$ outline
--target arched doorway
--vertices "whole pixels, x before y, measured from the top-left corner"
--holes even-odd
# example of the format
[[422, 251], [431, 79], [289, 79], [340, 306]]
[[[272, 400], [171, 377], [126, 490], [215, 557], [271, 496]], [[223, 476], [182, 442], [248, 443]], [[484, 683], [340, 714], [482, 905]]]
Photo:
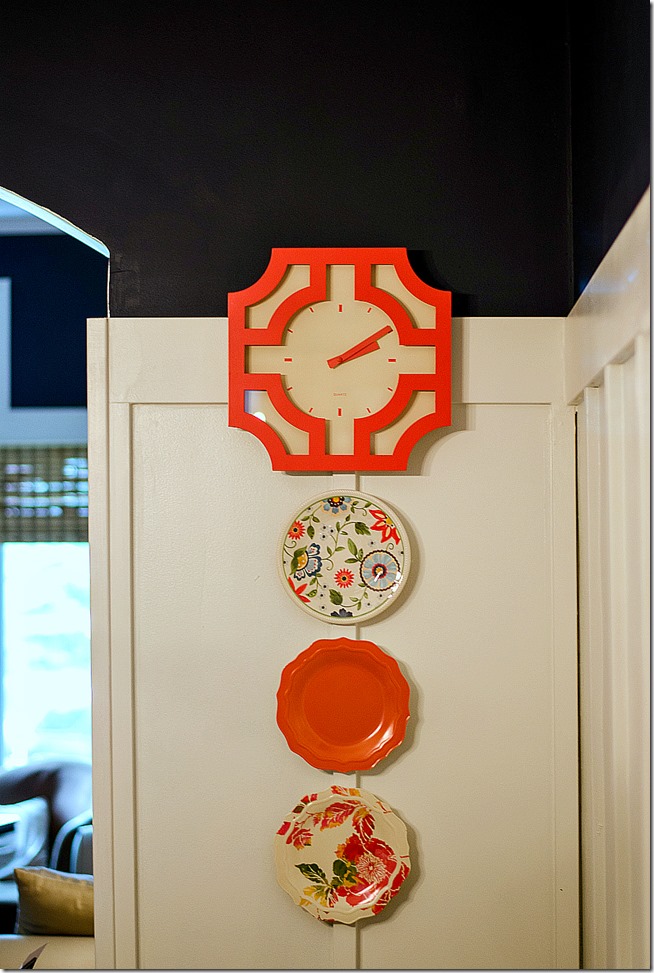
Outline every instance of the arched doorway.
[[[34, 778], [35, 768], [49, 779], [50, 824], [44, 846], [37, 851], [37, 863], [54, 865], [53, 850], [60, 821], [52, 817], [52, 796], [70, 769], [88, 763], [87, 782], [80, 787], [79, 806], [89, 802], [91, 767], [91, 713], [86, 392], [86, 318], [107, 315], [108, 250], [102, 243], [50, 211], [0, 187], [0, 544], [0, 804], [22, 804], [20, 790], [2, 792], [3, 774], [13, 784], [23, 772], [26, 780]], [[16, 894], [10, 873], [0, 884], [0, 931], [13, 932]], [[14, 851], [22, 865], [32, 849], [23, 848], [17, 836]], [[25, 805], [33, 799], [33, 784], [26, 784]]]

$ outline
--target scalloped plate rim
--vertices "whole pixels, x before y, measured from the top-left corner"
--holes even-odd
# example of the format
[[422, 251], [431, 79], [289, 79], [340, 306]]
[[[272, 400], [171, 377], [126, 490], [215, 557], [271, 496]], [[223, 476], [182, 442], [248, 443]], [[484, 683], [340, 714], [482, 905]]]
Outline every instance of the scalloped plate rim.
[[[344, 772], [371, 769], [403, 743], [410, 714], [410, 687], [396, 659], [372, 641], [339, 636], [335, 639], [318, 639], [300, 653], [283, 668], [276, 696], [277, 700], [276, 721], [290, 749], [316, 769]], [[378, 671], [386, 677], [387, 693], [382, 721], [374, 730], [374, 743], [368, 743], [372, 734], [366, 739], [358, 739], [349, 744], [325, 745], [320, 752], [301, 735], [302, 729], [297, 718], [291, 722], [292, 690], [302, 672], [323, 652], [326, 656], [340, 651], [360, 658], [359, 653], [364, 654], [378, 666]], [[305, 724], [316, 739], [321, 738], [306, 719]], [[393, 732], [388, 739], [382, 737], [390, 728]], [[394, 690], [393, 699], [389, 698], [390, 690]], [[358, 748], [357, 753], [352, 754], [352, 748]]]
[[[377, 913], [373, 912], [373, 907], [392, 884], [404, 864], [407, 870], [406, 874], [396, 892], [401, 888], [411, 869], [410, 852], [406, 825], [396, 812], [386, 805], [378, 796], [360, 788], [354, 788], [358, 794], [341, 794], [337, 785], [316, 793], [315, 799], [300, 807], [298, 811], [294, 809], [285, 816], [283, 823], [288, 822], [290, 826], [314, 805], [320, 805], [339, 797], [359, 797], [369, 808], [378, 808], [382, 805], [383, 819], [392, 831], [392, 838], [387, 841], [397, 857], [397, 864], [386, 880], [386, 887], [379, 892], [374, 901], [363, 906], [344, 906], [330, 909], [306, 898], [291, 880], [295, 866], [289, 860], [285, 851], [289, 846], [285, 839], [288, 829], [282, 836], [278, 831], [275, 835], [275, 861], [278, 884], [290, 896], [294, 903], [319, 920], [329, 922], [338, 922], [350, 925], [362, 919], [377, 917], [382, 913], [385, 906]], [[389, 836], [383, 835], [382, 840]]]

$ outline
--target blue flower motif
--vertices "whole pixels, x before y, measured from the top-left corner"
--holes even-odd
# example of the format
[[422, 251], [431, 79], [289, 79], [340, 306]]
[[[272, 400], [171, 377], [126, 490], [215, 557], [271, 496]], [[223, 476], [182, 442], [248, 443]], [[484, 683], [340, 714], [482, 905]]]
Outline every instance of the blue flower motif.
[[323, 508], [324, 512], [330, 512], [336, 515], [340, 512], [344, 512], [347, 510], [347, 506], [351, 501], [351, 497], [347, 496], [334, 496], [325, 498], [324, 497]]
[[370, 589], [376, 591], [384, 591], [393, 587], [401, 578], [399, 561], [391, 554], [383, 550], [376, 550], [366, 555], [360, 566], [360, 573], [363, 583]]
[[308, 547], [306, 551], [298, 556], [297, 561], [298, 567], [294, 575], [295, 579], [299, 581], [307, 577], [313, 576], [320, 572], [322, 565], [322, 559], [320, 556], [320, 546], [314, 542]]
[[349, 618], [353, 617], [353, 613], [343, 608], [341, 608], [337, 611], [331, 612], [331, 617], [344, 618]]

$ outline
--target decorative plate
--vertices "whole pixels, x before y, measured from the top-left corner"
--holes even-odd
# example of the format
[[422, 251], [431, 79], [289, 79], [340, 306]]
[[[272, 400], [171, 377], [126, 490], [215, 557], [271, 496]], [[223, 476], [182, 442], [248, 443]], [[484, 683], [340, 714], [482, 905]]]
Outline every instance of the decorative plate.
[[319, 793], [306, 795], [286, 818], [275, 836], [275, 857], [278, 882], [297, 904], [318, 919], [349, 924], [379, 914], [400, 889], [410, 870], [410, 861], [406, 827], [400, 818], [376, 796], [360, 789], [333, 786]]
[[310, 614], [330, 623], [351, 624], [370, 619], [391, 606], [396, 600], [407, 579], [410, 565], [410, 550], [406, 531], [396, 514], [384, 503], [370, 495], [352, 492], [348, 495], [315, 497], [293, 516], [284, 529], [279, 547], [278, 566], [284, 587], [295, 603]]
[[314, 767], [345, 772], [372, 768], [403, 741], [409, 714], [409, 686], [396, 661], [373, 642], [341, 638], [316, 640], [283, 669], [277, 696], [277, 722], [290, 748]]

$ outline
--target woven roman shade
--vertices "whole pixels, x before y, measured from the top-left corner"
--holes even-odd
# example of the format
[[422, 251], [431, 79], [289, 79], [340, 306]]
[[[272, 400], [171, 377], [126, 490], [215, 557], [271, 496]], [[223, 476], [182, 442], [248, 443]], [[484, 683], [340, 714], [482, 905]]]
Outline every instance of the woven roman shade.
[[86, 444], [47, 446], [0, 446], [0, 486], [3, 508], [0, 514], [0, 542], [86, 542], [88, 538], [88, 477]]

